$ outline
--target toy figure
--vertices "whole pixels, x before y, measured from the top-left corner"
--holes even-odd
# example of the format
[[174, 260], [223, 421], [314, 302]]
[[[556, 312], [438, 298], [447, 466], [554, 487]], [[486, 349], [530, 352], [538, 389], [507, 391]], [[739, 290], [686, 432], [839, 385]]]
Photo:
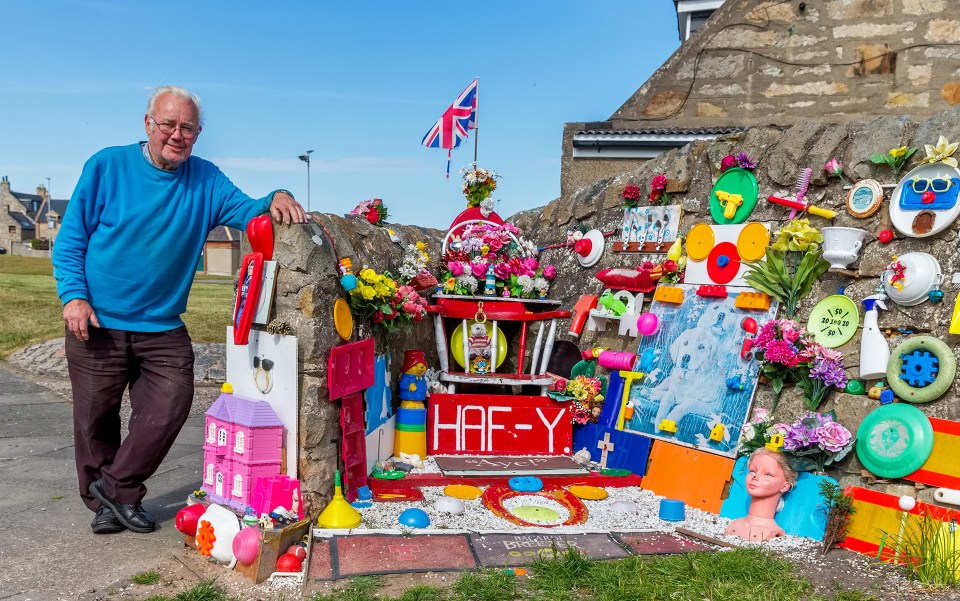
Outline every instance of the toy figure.
[[407, 401], [413, 401], [421, 403], [427, 398], [427, 379], [424, 375], [427, 369], [423, 351], [409, 350], [405, 352], [405, 361], [401, 368], [403, 374], [400, 379], [400, 398], [402, 402], [401, 406], [405, 405]]
[[427, 456], [426, 441], [426, 408], [424, 403], [428, 394], [428, 380], [425, 374], [427, 370], [424, 353], [416, 350], [407, 350], [405, 354], [404, 362], [401, 367], [400, 390], [399, 394], [401, 402], [397, 415], [394, 449], [394, 455], [398, 457], [403, 454], [416, 455], [422, 458]]
[[724, 533], [752, 541], [763, 541], [782, 536], [786, 533], [776, 522], [774, 518], [782, 499], [782, 495], [791, 489], [797, 482], [797, 474], [790, 466], [784, 454], [762, 447], [752, 453], [748, 462], [748, 471], [745, 481], [746, 491], [752, 497], [747, 516], [732, 521]]
[[470, 371], [474, 373], [487, 374], [490, 370], [492, 351], [492, 340], [488, 333], [485, 323], [476, 322], [471, 324], [470, 329], [470, 334], [468, 338], [468, 352]]

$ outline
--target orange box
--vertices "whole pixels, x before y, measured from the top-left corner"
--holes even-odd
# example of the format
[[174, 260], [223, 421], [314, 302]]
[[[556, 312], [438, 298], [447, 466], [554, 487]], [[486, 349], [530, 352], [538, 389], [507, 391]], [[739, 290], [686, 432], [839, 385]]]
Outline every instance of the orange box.
[[719, 515], [722, 502], [721, 496], [726, 484], [731, 478], [735, 460], [721, 456], [655, 439], [652, 446], [648, 468], [640, 486], [664, 497], [682, 500], [686, 505]]

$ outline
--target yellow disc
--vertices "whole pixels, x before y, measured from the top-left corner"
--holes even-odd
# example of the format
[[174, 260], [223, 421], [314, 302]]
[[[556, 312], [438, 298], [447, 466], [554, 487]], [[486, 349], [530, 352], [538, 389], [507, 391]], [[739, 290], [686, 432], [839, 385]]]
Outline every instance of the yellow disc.
[[764, 256], [770, 241], [770, 235], [769, 231], [762, 223], [752, 222], [745, 225], [738, 236], [737, 243], [737, 249], [740, 256], [743, 261], [755, 261], [760, 259]]
[[578, 498], [588, 500], [601, 500], [608, 497], [608, 493], [605, 489], [593, 486], [578, 485], [567, 486], [568, 491]]
[[689, 259], [697, 262], [705, 260], [708, 256], [715, 244], [715, 239], [714, 232], [711, 226], [705, 223], [701, 223], [694, 226], [688, 234], [686, 242], [686, 251]]
[[454, 485], [449, 485], [444, 488], [444, 494], [451, 497], [463, 500], [470, 500], [479, 498], [482, 493], [481, 489], [475, 486], [469, 485], [456, 484]]
[[352, 335], [353, 325], [353, 317], [346, 299], [340, 298], [335, 303], [333, 309], [333, 318], [335, 329], [339, 336], [344, 340], [349, 340]]

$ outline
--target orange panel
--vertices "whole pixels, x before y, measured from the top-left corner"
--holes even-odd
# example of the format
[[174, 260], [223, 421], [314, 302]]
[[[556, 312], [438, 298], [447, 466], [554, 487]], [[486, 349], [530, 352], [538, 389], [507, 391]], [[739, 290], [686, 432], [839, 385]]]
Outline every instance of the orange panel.
[[682, 500], [686, 505], [719, 515], [722, 502], [721, 495], [726, 482], [731, 479], [735, 460], [695, 449], [657, 440], [653, 442], [649, 466], [640, 486], [664, 497]]

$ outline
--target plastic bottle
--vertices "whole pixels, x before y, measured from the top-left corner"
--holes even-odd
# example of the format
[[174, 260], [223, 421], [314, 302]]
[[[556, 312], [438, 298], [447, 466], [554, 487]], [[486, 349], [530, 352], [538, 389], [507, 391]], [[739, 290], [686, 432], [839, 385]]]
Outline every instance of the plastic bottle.
[[883, 301], [887, 298], [883, 293], [867, 297], [861, 301], [865, 311], [860, 350], [860, 379], [882, 378], [886, 376], [887, 366], [890, 356], [890, 350], [885, 337], [880, 331], [878, 325], [878, 309], [887, 309]]

